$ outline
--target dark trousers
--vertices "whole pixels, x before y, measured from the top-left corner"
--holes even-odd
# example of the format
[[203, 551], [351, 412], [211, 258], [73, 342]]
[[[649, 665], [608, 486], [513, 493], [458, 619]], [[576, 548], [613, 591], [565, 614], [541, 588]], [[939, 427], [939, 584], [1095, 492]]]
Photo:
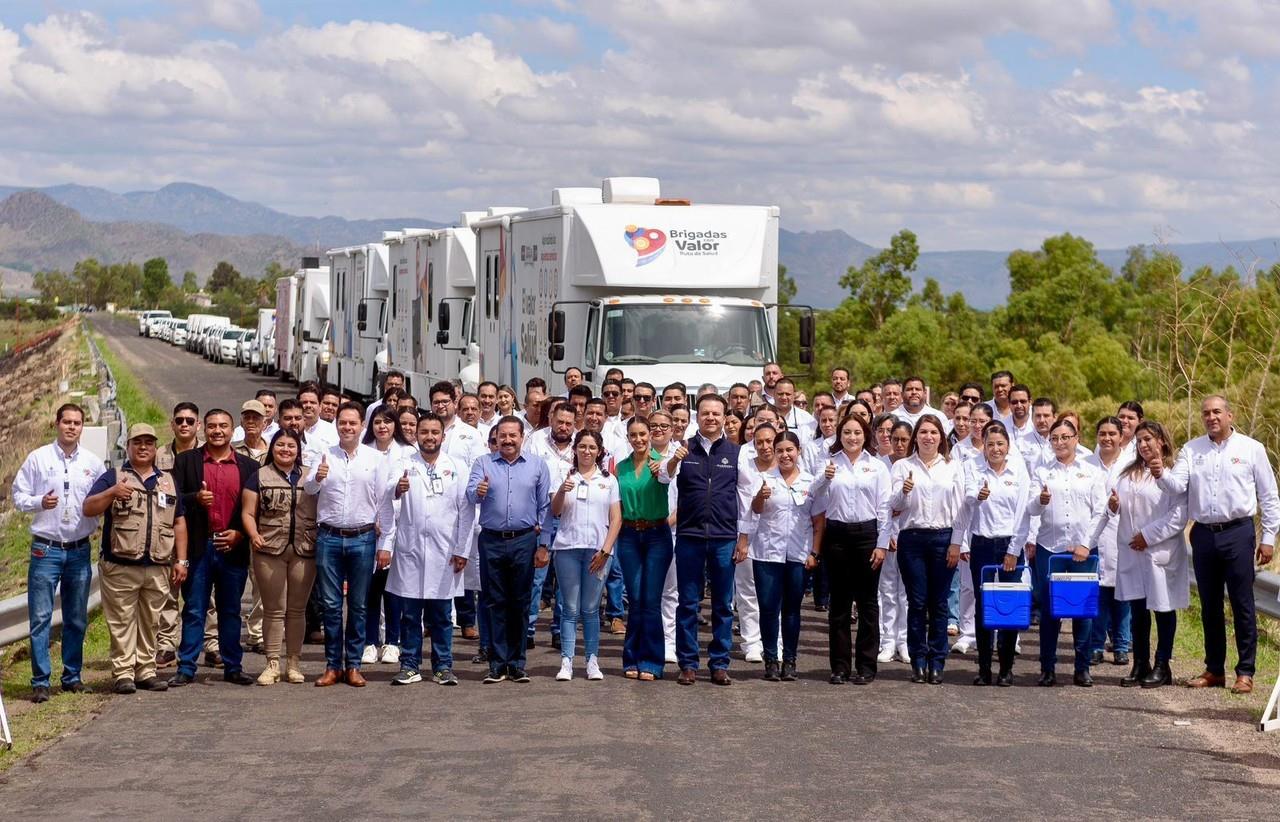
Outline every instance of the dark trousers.
[[400, 627], [401, 655], [401, 670], [419, 671], [422, 663], [424, 632], [430, 636], [431, 669], [433, 673], [452, 669], [452, 622], [450, 618], [451, 599], [422, 599], [399, 597], [393, 594], [387, 595], [396, 599], [402, 622]]
[[949, 652], [947, 634], [949, 615], [948, 601], [955, 569], [947, 567], [947, 554], [951, 539], [951, 529], [912, 529], [901, 530], [898, 540], [897, 559], [908, 599], [908, 646], [913, 667], [943, 670]]
[[1231, 605], [1238, 657], [1236, 676], [1254, 676], [1257, 636], [1253, 583], [1255, 575], [1254, 556], [1256, 544], [1252, 520], [1245, 520], [1235, 526], [1216, 533], [1198, 522], [1191, 530], [1192, 559], [1202, 608], [1201, 613], [1205, 642], [1205, 665], [1208, 672], [1221, 676], [1225, 673], [1226, 645], [1224, 602], [1224, 587]]
[[778, 662], [776, 654], [780, 629], [782, 638], [782, 660], [788, 662], [796, 662], [801, 619], [800, 612], [803, 598], [804, 564], [795, 561], [775, 562], [752, 560], [752, 567], [760, 613], [760, 625], [761, 639], [764, 645], [763, 656], [767, 662]]
[[[829, 658], [832, 672], [849, 676], [852, 672], [874, 676], [877, 671], [877, 656], [880, 642], [878, 592], [880, 569], [871, 566], [872, 553], [876, 546], [877, 528], [875, 521], [848, 523], [831, 520], [827, 525], [821, 555], [827, 570], [830, 587], [829, 634]], [[852, 611], [856, 604], [858, 619], [855, 665], [855, 650], [852, 635]]]
[[[1048, 585], [1049, 579], [1049, 559], [1052, 553], [1037, 544], [1035, 554], [1033, 590], [1038, 591], [1042, 609], [1040, 626], [1040, 663], [1042, 673], [1051, 673], [1055, 671], [1061, 620], [1050, 618]], [[1072, 619], [1074, 655], [1074, 669], [1075, 673], [1088, 672], [1090, 665], [1089, 644], [1091, 639], [1092, 619]], [[1066, 566], [1071, 573], [1082, 570], [1085, 563], [1073, 562]]]
[[462, 628], [475, 627], [477, 618], [477, 611], [474, 591], [466, 590], [463, 595], [457, 596], [453, 600], [458, 625]]
[[196, 674], [198, 657], [203, 644], [206, 614], [211, 593], [214, 597], [218, 620], [219, 649], [224, 663], [224, 675], [242, 670], [243, 651], [240, 640], [241, 626], [241, 601], [250, 568], [226, 561], [228, 552], [216, 551], [210, 539], [204, 552], [190, 567], [188, 576], [182, 586], [183, 601], [181, 639], [178, 654], [178, 672], [190, 676]]
[[[991, 631], [983, 628], [984, 615], [982, 591], [982, 570], [984, 566], [1002, 564], [1012, 537], [987, 538], [976, 534], [971, 537], [969, 566], [975, 594], [975, 633], [977, 642], [979, 671], [988, 674], [991, 670], [994, 644], [998, 643], [999, 669], [1001, 673], [1012, 671], [1018, 632], [1010, 630]], [[997, 572], [998, 581], [1014, 582], [1020, 578], [1020, 573], [1006, 573], [1002, 570]], [[993, 644], [994, 636], [998, 632], [998, 640]]]
[[[1146, 598], [1128, 602], [1131, 608], [1132, 648], [1135, 661], [1140, 664], [1151, 664], [1151, 637], [1152, 611], [1148, 611]], [[1157, 630], [1157, 643], [1154, 664], [1169, 663], [1172, 657], [1177, 621], [1177, 611], [1154, 612], [1154, 619]]]
[[537, 534], [532, 530], [514, 539], [504, 540], [483, 530], [478, 539], [481, 582], [491, 630], [490, 671], [497, 674], [524, 669], [526, 661], [525, 643], [533, 580], [533, 560], [537, 545]]
[[[366, 621], [365, 644], [377, 646], [382, 644], [399, 646], [400, 642], [400, 627], [401, 623], [400, 598], [384, 593], [390, 569], [377, 569], [376, 565], [370, 580], [366, 606]], [[380, 622], [385, 624], [385, 633], [384, 642], [380, 642]], [[383, 619], [378, 618], [381, 610]]]
[[814, 607], [828, 607], [830, 597], [830, 589], [825, 566], [819, 561], [813, 570], [805, 572], [805, 587], [806, 593], [812, 591]]

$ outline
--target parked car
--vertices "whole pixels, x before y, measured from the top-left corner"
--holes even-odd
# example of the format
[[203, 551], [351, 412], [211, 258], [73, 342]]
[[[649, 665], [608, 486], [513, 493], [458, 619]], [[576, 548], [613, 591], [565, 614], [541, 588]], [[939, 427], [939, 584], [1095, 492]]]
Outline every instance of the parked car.
[[188, 334], [188, 325], [186, 319], [174, 321], [170, 343], [175, 346], [185, 346]]
[[223, 330], [220, 338], [215, 345], [215, 349], [212, 359], [216, 362], [224, 364], [235, 364], [240, 341], [247, 332], [244, 328], [231, 327]]
[[238, 343], [236, 356], [234, 362], [237, 367], [247, 367], [250, 363], [252, 359], [254, 346], [256, 338], [256, 331], [252, 329], [248, 329], [240, 339]]
[[139, 312], [138, 316], [139, 320], [139, 336], [150, 336], [150, 320], [171, 316], [171, 312], [167, 310], [147, 310]]

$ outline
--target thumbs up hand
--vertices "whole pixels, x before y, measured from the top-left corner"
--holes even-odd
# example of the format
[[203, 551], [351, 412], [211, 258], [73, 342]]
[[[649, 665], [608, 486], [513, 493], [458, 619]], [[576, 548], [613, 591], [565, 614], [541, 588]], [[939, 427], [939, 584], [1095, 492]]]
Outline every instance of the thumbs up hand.
[[322, 454], [320, 463], [317, 469], [315, 477], [317, 481], [323, 481], [327, 476], [329, 471], [329, 467], [327, 463], [327, 454]]
[[902, 486], [902, 493], [905, 495], [910, 493], [914, 489], [913, 472], [909, 470], [907, 477]]
[[1162, 477], [1164, 467], [1162, 455], [1158, 454], [1148, 462], [1148, 468], [1154, 478], [1158, 479]]
[[133, 489], [128, 485], [127, 480], [123, 472], [119, 472], [116, 485], [113, 489], [114, 498], [121, 501], [127, 501], [132, 497]]
[[396, 485], [396, 497], [398, 498], [409, 490], [409, 472], [406, 468]]
[[984, 479], [984, 482], [982, 487], [977, 494], [977, 499], [979, 502], [984, 501], [990, 497], [990, 491], [988, 481]]
[[825, 469], [824, 470], [824, 477], [829, 480], [834, 477], [837, 470], [834, 461], [829, 460]]
[[48, 493], [42, 497], [41, 503], [43, 510], [53, 510], [57, 505], [59, 499], [54, 489], [50, 489]]
[[1119, 509], [1120, 501], [1117, 491], [1113, 488], [1110, 493], [1108, 503], [1108, 507], [1112, 514], [1118, 513]]
[[685, 445], [681, 444], [674, 453], [673, 458], [678, 462], [684, 460], [687, 456], [689, 452]]
[[1042, 506], [1049, 505], [1051, 498], [1051, 494], [1047, 485], [1042, 483], [1042, 488], [1039, 497], [1039, 501]]
[[214, 501], [214, 497], [212, 493], [208, 488], [207, 483], [202, 481], [200, 490], [196, 495], [196, 502], [207, 509], [213, 505]]
[[762, 480], [762, 483], [755, 496], [756, 500], [765, 501], [771, 497], [771, 489], [767, 481]]
[[559, 489], [559, 493], [566, 494], [573, 490], [575, 485], [575, 481], [572, 475], [567, 476]]
[[486, 473], [482, 478], [481, 482], [477, 486], [476, 493], [480, 498], [484, 498], [487, 494], [489, 490], [489, 479]]

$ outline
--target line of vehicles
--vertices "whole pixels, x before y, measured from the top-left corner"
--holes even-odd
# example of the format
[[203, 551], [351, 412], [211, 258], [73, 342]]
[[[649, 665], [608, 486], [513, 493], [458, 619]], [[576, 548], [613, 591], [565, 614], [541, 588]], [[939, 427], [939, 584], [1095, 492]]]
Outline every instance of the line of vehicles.
[[[139, 333], [161, 338], [218, 362], [232, 363], [297, 381], [320, 379], [360, 398], [378, 397], [384, 375], [392, 368], [406, 373], [410, 391], [456, 377], [471, 391], [484, 379], [520, 387], [531, 377], [542, 377], [552, 393], [564, 391], [563, 375], [570, 366], [581, 368], [585, 382], [598, 392], [606, 371], [616, 365], [636, 380], [662, 385], [678, 380], [693, 390], [708, 382], [720, 389], [758, 377], [764, 363], [777, 359], [777, 293], [779, 210], [774, 206], [694, 204], [684, 199], [664, 198], [656, 178], [613, 177], [598, 187], [553, 189], [549, 206], [534, 208], [496, 207], [462, 213], [454, 226], [385, 232], [378, 241], [328, 250], [322, 257], [304, 257], [294, 274], [278, 279], [275, 309], [259, 309], [256, 328], [235, 328], [227, 317], [195, 313], [182, 320], [163, 312], [141, 312]], [[811, 362], [815, 327], [811, 308], [791, 305], [801, 313], [799, 325], [800, 362]]]

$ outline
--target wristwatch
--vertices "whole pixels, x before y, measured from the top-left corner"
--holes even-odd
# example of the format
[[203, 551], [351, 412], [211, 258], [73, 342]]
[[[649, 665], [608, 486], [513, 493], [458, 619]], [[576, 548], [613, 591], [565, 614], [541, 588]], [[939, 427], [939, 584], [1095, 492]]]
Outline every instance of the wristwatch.
[[186, 559], [181, 559], [176, 561], [178, 565], [184, 568], [189, 568], [190, 565], [190, 561]]

